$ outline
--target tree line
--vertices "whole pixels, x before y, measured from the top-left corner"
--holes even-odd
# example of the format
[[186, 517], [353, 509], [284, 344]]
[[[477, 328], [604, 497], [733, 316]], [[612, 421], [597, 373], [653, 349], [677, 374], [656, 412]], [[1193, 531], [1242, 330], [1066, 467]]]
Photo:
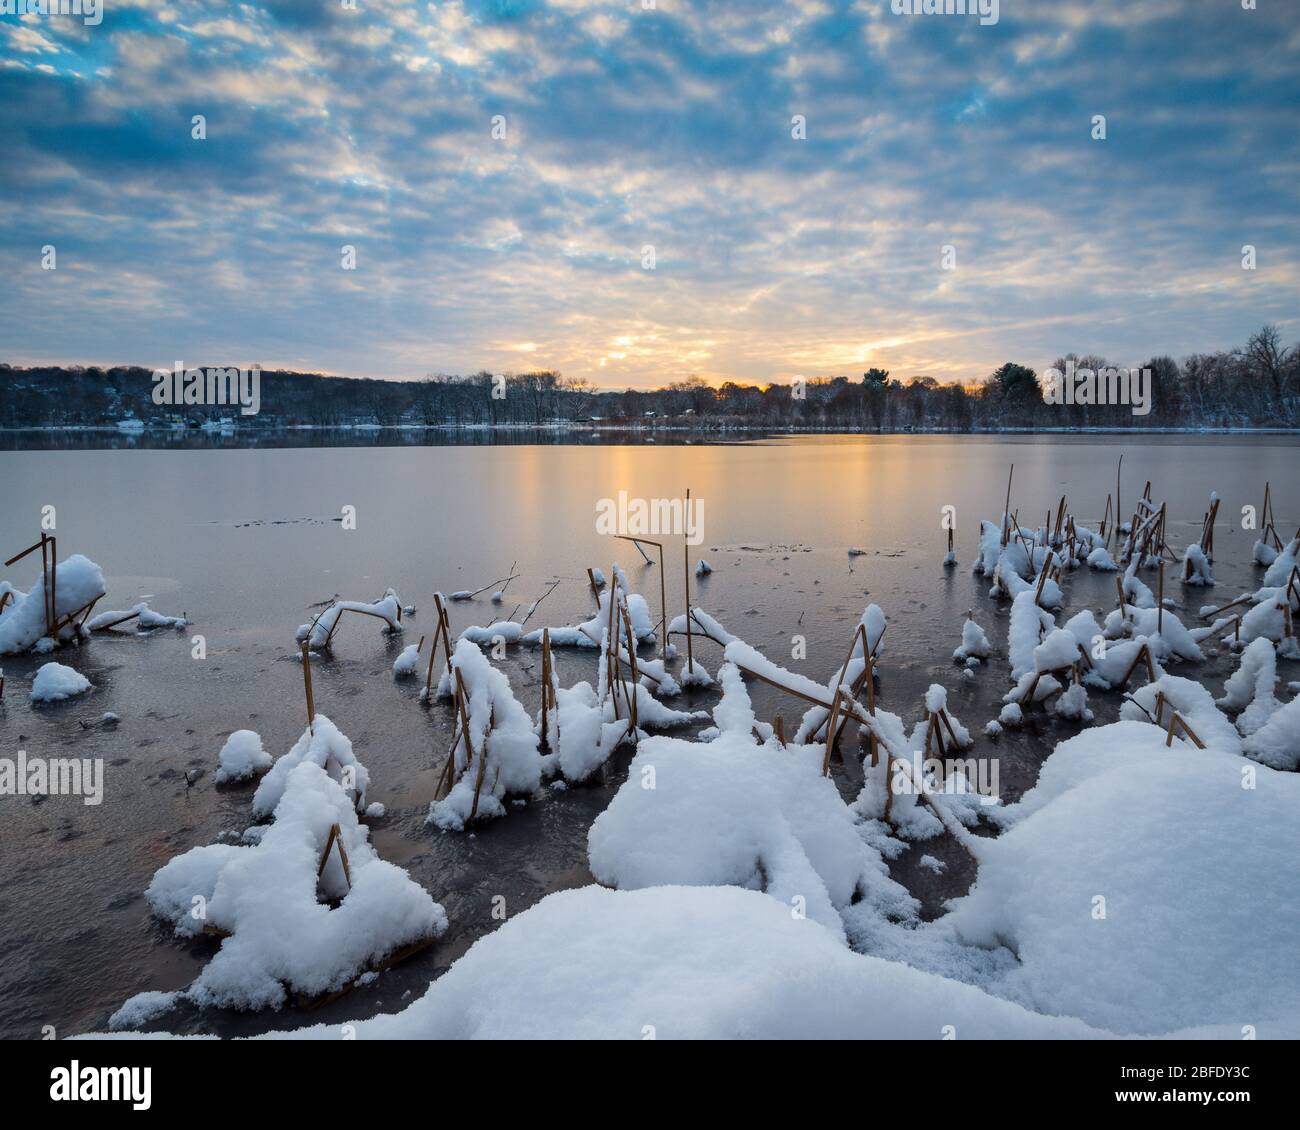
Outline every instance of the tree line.
[[[550, 370], [511, 374], [431, 375], [421, 380], [397, 381], [277, 371], [261, 374], [261, 412], [255, 417], [238, 416], [238, 408], [156, 406], [152, 371], [138, 366], [0, 366], [0, 428], [110, 426], [128, 416], [152, 425], [198, 426], [203, 420], [237, 416], [239, 428], [374, 426], [438, 427], [615, 424], [699, 429], [814, 429], [864, 431], [994, 431], [1002, 429], [1300, 427], [1300, 345], [1285, 346], [1276, 326], [1264, 326], [1240, 348], [1183, 357], [1154, 356], [1140, 367], [1151, 370], [1152, 411], [1139, 417], [1127, 404], [1058, 404], [1046, 397], [1042, 374], [1010, 360], [970, 385], [941, 384], [927, 375], [901, 379], [874, 367], [860, 376], [826, 376], [788, 384], [753, 385], [729, 381], [717, 387], [697, 376], [650, 390], [603, 391]], [[1103, 356], [1070, 353], [1056, 360], [1052, 368], [1100, 371], [1109, 367]]]

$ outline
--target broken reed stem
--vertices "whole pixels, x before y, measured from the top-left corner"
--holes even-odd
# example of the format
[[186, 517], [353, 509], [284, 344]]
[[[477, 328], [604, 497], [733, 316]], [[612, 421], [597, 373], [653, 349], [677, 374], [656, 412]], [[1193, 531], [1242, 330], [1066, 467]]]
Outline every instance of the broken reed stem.
[[542, 747], [549, 748], [548, 733], [548, 727], [549, 715], [552, 704], [550, 700], [553, 693], [551, 669], [552, 662], [549, 627], [545, 627], [543, 631], [542, 640], [542, 688], [541, 741]]
[[1014, 471], [1014, 463], [1012, 463], [1009, 470], [1003, 518], [1002, 519], [1002, 528], [1001, 545], [1005, 548], [1010, 536], [1010, 524], [1008, 520], [1010, 509], [1010, 502], [1012, 483], [1012, 478]]
[[637, 704], [637, 691], [639, 680], [637, 669], [636, 644], [629, 613], [625, 605], [621, 609], [626, 634], [631, 678], [631, 689], [629, 697], [629, 715], [634, 738], [639, 730], [639, 720]]
[[[471, 822], [476, 819], [477, 812], [482, 788], [485, 778], [487, 758], [486, 734], [483, 748], [479, 754], [479, 763], [469, 820]], [[466, 722], [466, 743], [468, 748], [472, 748], [469, 742], [468, 724]], [[494, 721], [494, 711], [493, 717], [490, 721], [489, 732]], [[463, 685], [462, 685], [462, 710], [464, 698]]]
[[521, 623], [521, 627], [525, 626], [535, 613], [542, 602], [556, 589], [563, 579], [561, 578], [554, 581], [540, 597], [534, 602], [525, 618]]
[[1158, 590], [1157, 603], [1157, 634], [1162, 636], [1163, 628], [1164, 586], [1164, 577], [1165, 565], [1163, 557], [1159, 564]]
[[[775, 717], [773, 725], [774, 733], [779, 743], [784, 747], [786, 743], [784, 720], [782, 716], [779, 714]], [[3, 691], [3, 676], [0, 676], [0, 695]]]
[[463, 678], [458, 668], [454, 668], [456, 705], [460, 721], [461, 731], [466, 747], [466, 757], [465, 768], [467, 769], [472, 762], [475, 752], [472, 741], [467, 710]]
[[[658, 564], [661, 593], [661, 609], [660, 630], [662, 634], [662, 658], [666, 662], [668, 658], [667, 652], [668, 640], [668, 623], [666, 617], [666, 580], [665, 576], [666, 558], [664, 547], [662, 543], [624, 535], [614, 535], [619, 539], [632, 541], [649, 564]], [[642, 548], [642, 542], [655, 547], [658, 551], [658, 558], [657, 562], [648, 557]]]
[[1165, 745], [1171, 748], [1176, 726], [1180, 727], [1198, 748], [1205, 749], [1205, 745], [1182, 716], [1174, 710], [1169, 723]]
[[826, 744], [822, 769], [822, 774], [825, 778], [830, 776], [830, 761], [835, 742], [842, 691], [838, 686], [832, 700], [831, 709], [828, 718]]
[[432, 693], [432, 676], [438, 649], [439, 638], [442, 639], [448, 667], [450, 667], [451, 653], [448, 637], [448, 620], [445, 607], [440, 593], [434, 593], [434, 599], [438, 623], [436, 627], [429, 657], [426, 674], [426, 700], [431, 699]]
[[[693, 651], [691, 627], [692, 615], [690, 596], [689, 544], [683, 543], [685, 591], [687, 648], [688, 655], [687, 672], [693, 675]], [[686, 512], [689, 513], [690, 493], [689, 486], [686, 492]]]
[[314, 701], [311, 672], [310, 653], [308, 641], [304, 639], [301, 645], [301, 650], [304, 678], [304, 685], [309, 733], [314, 733]]
[[[113, 628], [136, 618], [140, 615], [136, 612], [132, 612], [119, 618], [107, 623], [98, 625], [94, 630], [97, 632], [107, 631]], [[4, 603], [0, 600], [0, 609]]]
[[330, 848], [336, 845], [349, 891], [352, 887], [349, 862], [342, 838], [340, 826], [335, 822], [331, 827], [320, 862], [318, 869], [318, 881], [322, 875], [329, 858]]

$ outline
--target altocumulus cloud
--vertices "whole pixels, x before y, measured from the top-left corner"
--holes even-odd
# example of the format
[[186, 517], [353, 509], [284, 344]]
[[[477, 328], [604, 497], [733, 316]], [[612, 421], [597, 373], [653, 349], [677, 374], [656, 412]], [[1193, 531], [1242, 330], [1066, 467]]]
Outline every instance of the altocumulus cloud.
[[[170, 363], [177, 357], [387, 376], [548, 366], [610, 386], [655, 384], [691, 375], [763, 381], [881, 367], [945, 379], [973, 379], [1009, 356], [1039, 367], [1069, 349], [1100, 351], [1121, 364], [1237, 343], [1265, 320], [1296, 336], [1295, 106], [1300, 103], [1300, 20], [1285, 6], [1171, 0], [1002, 3], [998, 22], [893, 16], [888, 0], [655, 0], [463, 0], [426, 4], [276, 0], [239, 4], [114, 0], [97, 28], [69, 19], [0, 17], [0, 184], [10, 205], [0, 235], [0, 264], [20, 297], [0, 307], [4, 360]], [[1242, 244], [1258, 247], [1259, 270], [1240, 271]], [[40, 247], [58, 247], [58, 271], [41, 271]], [[342, 245], [357, 247], [357, 271], [339, 270]], [[956, 271], [939, 270], [941, 246], [956, 247]], [[191, 119], [205, 116], [207, 140], [191, 139]], [[1096, 114], [1106, 115], [1106, 141], [1089, 135]], [[791, 138], [794, 115], [806, 121], [806, 139]]]

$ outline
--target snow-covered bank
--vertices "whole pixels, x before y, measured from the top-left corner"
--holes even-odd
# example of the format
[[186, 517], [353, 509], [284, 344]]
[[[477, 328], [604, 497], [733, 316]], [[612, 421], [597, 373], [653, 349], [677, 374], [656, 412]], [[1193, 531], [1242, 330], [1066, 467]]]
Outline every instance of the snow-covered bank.
[[1002, 814], [1006, 834], [982, 844], [978, 877], [969, 894], [954, 903], [949, 923], [962, 942], [977, 946], [1010, 946], [1019, 961], [983, 987], [1042, 1012], [1072, 1016], [1119, 1033], [1151, 1034], [1212, 1025], [1239, 1025], [1300, 1019], [1300, 973], [1291, 957], [1300, 928], [1300, 904], [1292, 871], [1280, 862], [1300, 853], [1300, 777], [1256, 766], [1247, 778], [1241, 757], [1218, 749], [1199, 750], [1184, 741], [1167, 748], [1165, 731], [1145, 722], [1122, 722], [1085, 732], [1060, 744], [1044, 764], [1037, 786]]
[[[949, 1030], [959, 1038], [1085, 1038], [1103, 1035], [1078, 1021], [1038, 1015], [968, 985], [849, 951], [830, 931], [764, 895], [732, 887], [665, 887], [615, 892], [594, 886], [552, 894], [475, 944], [424, 996], [399, 1013], [350, 1024], [358, 1039], [628, 1039], [845, 1038], [940, 1039]], [[291, 1032], [293, 1038], [338, 1039], [338, 1025], [321, 1025]]]

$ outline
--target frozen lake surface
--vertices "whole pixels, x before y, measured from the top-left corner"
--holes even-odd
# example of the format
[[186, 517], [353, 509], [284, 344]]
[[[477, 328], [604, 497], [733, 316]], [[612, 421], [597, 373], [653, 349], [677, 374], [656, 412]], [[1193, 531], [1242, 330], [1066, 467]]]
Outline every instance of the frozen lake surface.
[[[0, 755], [104, 758], [105, 803], [89, 808], [78, 798], [1, 797], [0, 1036], [35, 1038], [49, 1024], [62, 1036], [104, 1027], [110, 1013], [135, 992], [187, 986], [216, 947], [212, 941], [182, 943], [150, 916], [142, 894], [156, 869], [183, 850], [248, 826], [252, 787], [217, 788], [211, 781], [219, 749], [231, 730], [253, 728], [276, 757], [286, 752], [306, 724], [294, 632], [329, 597], [371, 601], [391, 586], [418, 611], [392, 639], [366, 619], [344, 621], [331, 656], [314, 665], [316, 703], [352, 740], [388, 813], [370, 824], [379, 854], [405, 868], [446, 908], [452, 927], [442, 942], [333, 1004], [310, 1013], [171, 1013], [167, 1029], [233, 1035], [371, 1015], [403, 1007], [496, 921], [494, 895], [514, 914], [556, 889], [587, 884], [586, 830], [611, 799], [632, 755], [619, 753], [595, 785], [541, 794], [470, 835], [442, 834], [423, 822], [452, 735], [450, 706], [418, 703], [419, 681], [395, 682], [390, 665], [403, 646], [433, 633], [433, 592], [479, 588], [516, 570], [506, 601], [452, 604], [453, 629], [507, 617], [560, 580], [529, 626], [571, 624], [591, 614], [585, 569], [620, 563], [658, 616], [660, 579], [631, 546], [596, 532], [596, 503], [626, 490], [631, 497], [703, 499], [704, 540], [690, 558], [708, 557], [716, 572], [693, 585], [695, 602], [778, 662], [823, 682], [841, 661], [864, 604], [878, 602], [890, 618], [878, 679], [881, 704], [914, 721], [929, 682], [944, 682], [952, 711], [978, 736], [971, 757], [998, 757], [1004, 800], [1024, 792], [1055, 742], [1078, 727], [1046, 716], [994, 743], [980, 733], [1008, 686], [1004, 647], [1008, 604], [988, 599], [988, 581], [969, 572], [980, 518], [997, 519], [1012, 461], [1021, 524], [1036, 526], [1066, 493], [1077, 520], [1096, 527], [1122, 451], [1124, 501], [1130, 510], [1146, 479], [1169, 505], [1170, 543], [1176, 551], [1197, 537], [1211, 490], [1223, 499], [1216, 535], [1215, 590], [1184, 589], [1170, 569], [1165, 587], [1184, 617], [1259, 585], [1249, 553], [1258, 533], [1239, 528], [1243, 505], [1260, 506], [1270, 479], [1283, 538], [1300, 526], [1300, 439], [1283, 436], [892, 436], [806, 436], [728, 444], [506, 444], [235, 450], [29, 450], [0, 452], [0, 547], [6, 557], [37, 539], [42, 506], [55, 506], [60, 554], [84, 553], [103, 566], [109, 588], [102, 608], [126, 608], [140, 600], [193, 622], [185, 632], [105, 634], [55, 657], [86, 675], [96, 690], [65, 703], [34, 707], [27, 700], [36, 657], [5, 658]], [[960, 862], [951, 844], [929, 840], [890, 865], [932, 913], [963, 886], [957, 865], [942, 878], [917, 865], [924, 853]], [[987, 629], [999, 656], [966, 681], [950, 658], [968, 608]], [[1065, 612], [1114, 607], [1114, 576], [1082, 570], [1064, 577]], [[530, 712], [539, 704], [540, 654], [519, 646], [500, 664]], [[759, 683], [751, 687], [759, 718], [797, 719], [802, 706]], [[683, 610], [681, 539], [668, 538], [668, 616]], [[1202, 678], [1217, 695], [1234, 662], [1224, 654], [1173, 671]], [[559, 652], [560, 683], [593, 678], [594, 652]], [[941, 509], [956, 507], [959, 567], [945, 571]], [[1093, 693], [1097, 724], [1115, 719], [1120, 696]], [[0, 575], [26, 590], [37, 572], [30, 558]], [[717, 695], [700, 692], [672, 702], [677, 708], [711, 708]], [[834, 765], [846, 795], [856, 790], [856, 764]], [[793, 635], [807, 637], [807, 658], [790, 659]], [[191, 658], [193, 634], [206, 638], [206, 659]], [[1300, 678], [1297, 663], [1280, 664], [1282, 683]], [[715, 670], [719, 649], [705, 642], [701, 658]], [[336, 520], [355, 506], [356, 531]], [[194, 768], [205, 774], [188, 790], [183, 776]], [[121, 717], [116, 727], [97, 724], [107, 710]]]

